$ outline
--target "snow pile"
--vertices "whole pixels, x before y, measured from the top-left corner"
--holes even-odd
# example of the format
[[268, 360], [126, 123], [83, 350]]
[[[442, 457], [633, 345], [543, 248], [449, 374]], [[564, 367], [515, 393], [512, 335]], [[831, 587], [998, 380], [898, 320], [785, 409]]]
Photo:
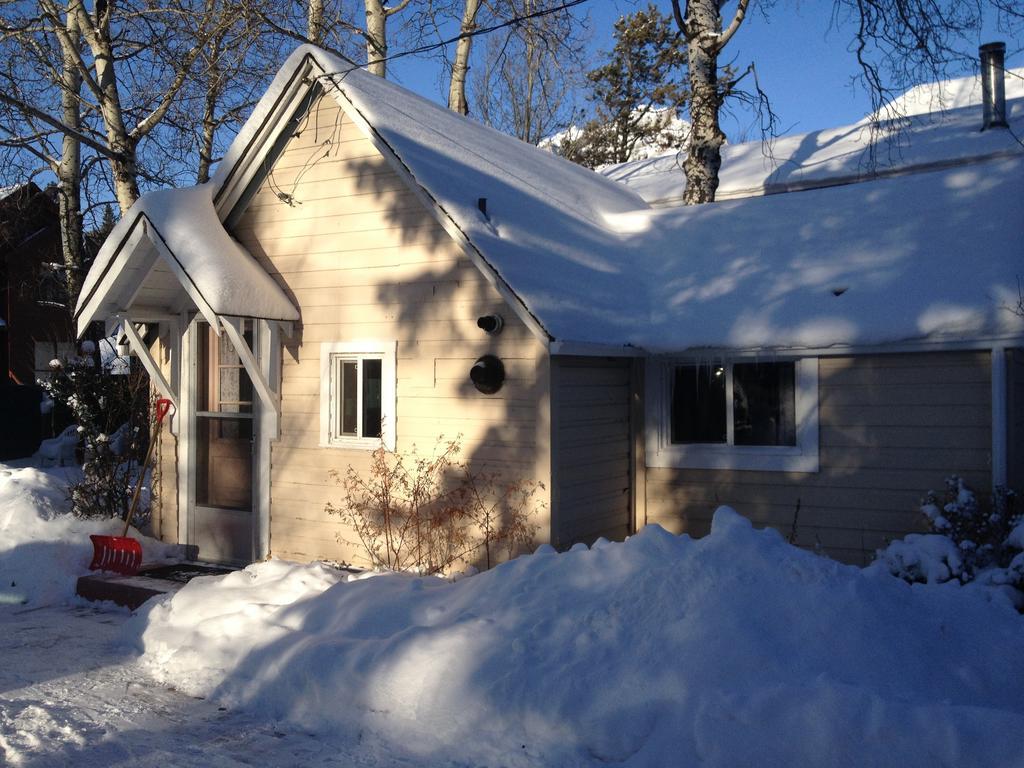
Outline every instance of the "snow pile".
[[[83, 479], [80, 468], [61, 467], [45, 469], [31, 467], [21, 468], [0, 464], [0, 604], [30, 603], [39, 606], [66, 600], [74, 597], [77, 577], [88, 572], [93, 550], [89, 534], [121, 535], [124, 523], [111, 520], [84, 520], [69, 515], [68, 486]], [[145, 563], [162, 560], [173, 554], [175, 547], [141, 536], [133, 529], [131, 534], [142, 542]]]
[[351, 739], [380, 738], [430, 764], [549, 765], [599, 764], [736, 766], [897, 765], [1012, 765], [1024, 754], [1024, 639], [1020, 616], [997, 597], [952, 586], [912, 586], [888, 576], [868, 573], [792, 548], [774, 531], [758, 531], [729, 508], [721, 508], [708, 538], [693, 540], [650, 527], [620, 545], [604, 542], [556, 556], [549, 548], [455, 583], [394, 575], [345, 582], [321, 567], [267, 562], [225, 578], [195, 580], [173, 598], [150, 604], [129, 625], [129, 635], [144, 652], [142, 661], [159, 679], [190, 691]]

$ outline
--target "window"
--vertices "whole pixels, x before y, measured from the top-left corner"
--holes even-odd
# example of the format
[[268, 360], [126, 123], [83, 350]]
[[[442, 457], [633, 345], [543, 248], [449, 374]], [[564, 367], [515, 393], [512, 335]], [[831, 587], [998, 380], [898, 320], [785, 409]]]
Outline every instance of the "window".
[[736, 360], [655, 361], [650, 364], [648, 398], [648, 462], [649, 466], [796, 471], [818, 471], [817, 361], [813, 359], [793, 360]]
[[382, 444], [393, 450], [395, 438], [395, 342], [337, 342], [321, 344], [321, 388], [320, 393], [321, 445], [326, 446], [375, 449]]

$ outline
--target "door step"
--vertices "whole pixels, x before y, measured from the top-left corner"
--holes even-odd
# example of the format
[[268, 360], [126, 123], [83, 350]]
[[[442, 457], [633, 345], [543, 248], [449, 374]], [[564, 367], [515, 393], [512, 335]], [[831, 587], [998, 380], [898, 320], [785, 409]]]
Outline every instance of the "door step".
[[233, 569], [198, 563], [187, 562], [143, 567], [137, 575], [129, 576], [110, 573], [95, 573], [80, 577], [77, 582], [76, 595], [91, 601], [109, 601], [134, 610], [153, 597], [176, 592], [192, 579], [199, 576], [229, 574]]

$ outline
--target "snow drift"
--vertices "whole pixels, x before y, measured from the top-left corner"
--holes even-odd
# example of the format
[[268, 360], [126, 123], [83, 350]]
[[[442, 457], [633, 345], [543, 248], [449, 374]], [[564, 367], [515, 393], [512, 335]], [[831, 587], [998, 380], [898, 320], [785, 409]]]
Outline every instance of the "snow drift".
[[[68, 486], [83, 479], [81, 469], [77, 467], [34, 468], [0, 464], [0, 604], [30, 603], [37, 607], [74, 598], [77, 576], [87, 573], [93, 550], [89, 534], [122, 535], [123, 521], [104, 519], [89, 520], [76, 518], [69, 514]], [[143, 544], [144, 561], [148, 563], [164, 559], [176, 553], [178, 548], [140, 535], [133, 528], [131, 534]]]
[[604, 542], [557, 555], [549, 548], [457, 582], [393, 575], [353, 580], [324, 567], [269, 561], [226, 577], [197, 579], [172, 598], [149, 604], [127, 627], [128, 637], [144, 652], [143, 661], [157, 678], [191, 692], [355, 739], [384, 739], [422, 760], [495, 765], [695, 765], [714, 766], [1019, 765], [1024, 749], [1024, 639], [1020, 616], [997, 596], [949, 585], [916, 587], [795, 549], [773, 531], [758, 531], [729, 508], [717, 511], [710, 536], [696, 541], [650, 526], [621, 545]]

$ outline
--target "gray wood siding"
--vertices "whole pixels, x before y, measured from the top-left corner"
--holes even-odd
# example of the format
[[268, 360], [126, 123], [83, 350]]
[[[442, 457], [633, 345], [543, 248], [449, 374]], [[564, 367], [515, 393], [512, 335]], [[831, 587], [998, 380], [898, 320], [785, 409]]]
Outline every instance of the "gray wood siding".
[[991, 483], [991, 414], [990, 357], [987, 351], [821, 358], [819, 364], [820, 472], [808, 473], [647, 468], [646, 482], [647, 521], [696, 536], [707, 534], [714, 509], [723, 504], [732, 506], [760, 526], [773, 526], [789, 536], [799, 504], [796, 542], [847, 562], [864, 563], [891, 539], [922, 529], [919, 501], [928, 489], [942, 490], [945, 476], [960, 473], [976, 491], [987, 492]]
[[1007, 479], [1009, 487], [1015, 490], [1020, 494], [1024, 493], [1024, 349], [1012, 349], [1007, 351], [1008, 396], [1007, 445], [1008, 450]]
[[589, 544], [599, 537], [620, 541], [632, 531], [631, 460], [631, 361], [627, 359], [552, 357], [552, 406], [554, 483], [553, 502], [555, 506], [553, 539], [557, 546], [563, 547], [581, 541]]
[[[272, 445], [270, 546], [273, 555], [300, 560], [324, 558], [360, 563], [364, 561], [351, 533], [323, 509], [327, 502], [341, 503], [344, 492], [329, 478], [329, 470], [366, 469], [371, 455], [367, 451], [320, 447], [320, 342], [397, 340], [397, 449], [432, 451], [439, 437], [461, 437], [463, 459], [476, 468], [496, 469], [550, 486], [547, 351], [364, 136], [330, 98], [318, 101], [238, 220], [234, 234], [295, 301], [302, 315], [293, 338], [283, 340], [281, 437]], [[467, 375], [476, 359], [487, 352], [500, 356], [506, 366], [507, 382], [496, 395], [486, 396], [475, 390]], [[475, 325], [477, 317], [491, 313], [502, 314], [506, 325], [499, 336], [489, 337]], [[550, 528], [546, 490], [539, 537], [546, 542]]]

